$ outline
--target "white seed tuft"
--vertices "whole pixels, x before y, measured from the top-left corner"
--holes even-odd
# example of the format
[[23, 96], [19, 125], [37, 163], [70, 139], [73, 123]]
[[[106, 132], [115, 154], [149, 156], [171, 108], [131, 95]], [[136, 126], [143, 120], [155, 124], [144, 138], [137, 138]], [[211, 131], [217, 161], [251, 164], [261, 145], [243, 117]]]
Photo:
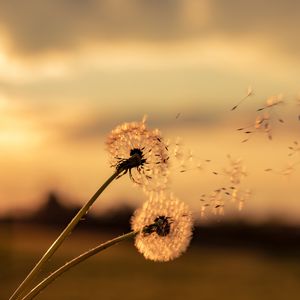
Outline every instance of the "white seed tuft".
[[[137, 122], [125, 123], [117, 127], [108, 135], [106, 143], [108, 151], [110, 155], [110, 166], [118, 168], [121, 164], [125, 172], [123, 174], [128, 172], [132, 180], [139, 185], [142, 185], [146, 190], [151, 191], [155, 185], [156, 190], [160, 182], [165, 185], [167, 174], [168, 176], [168, 159], [169, 159], [167, 146], [164, 142], [159, 130], [149, 130], [146, 126], [146, 119], [145, 116], [141, 122]], [[137, 159], [134, 164], [126, 164], [135, 152]]]
[[[136, 211], [132, 219], [132, 229], [136, 231], [142, 231], [136, 236], [135, 243], [138, 250], [143, 254], [146, 259], [163, 262], [172, 260], [180, 256], [184, 252], [185, 252], [191, 240], [193, 223], [192, 220], [192, 215], [187, 205], [183, 202], [177, 199], [171, 194], [167, 195], [162, 192], [158, 193], [153, 193], [148, 201], [145, 202], [142, 208]], [[169, 233], [163, 236], [158, 234], [155, 230], [145, 233], [145, 228], [153, 228], [153, 225], [158, 217], [162, 217], [169, 220]]]

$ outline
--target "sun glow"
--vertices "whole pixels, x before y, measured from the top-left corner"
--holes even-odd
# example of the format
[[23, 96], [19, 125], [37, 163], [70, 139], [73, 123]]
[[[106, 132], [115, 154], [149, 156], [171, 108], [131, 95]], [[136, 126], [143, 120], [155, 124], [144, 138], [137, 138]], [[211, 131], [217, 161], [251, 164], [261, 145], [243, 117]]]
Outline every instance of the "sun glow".
[[30, 122], [25, 119], [21, 119], [16, 111], [16, 107], [13, 106], [13, 101], [3, 95], [0, 95], [0, 112], [1, 116], [0, 125], [0, 143], [1, 151], [7, 150], [10, 153], [15, 151], [19, 151], [20, 148], [24, 149], [24, 148], [28, 149], [37, 144], [39, 140], [38, 134], [37, 133]]

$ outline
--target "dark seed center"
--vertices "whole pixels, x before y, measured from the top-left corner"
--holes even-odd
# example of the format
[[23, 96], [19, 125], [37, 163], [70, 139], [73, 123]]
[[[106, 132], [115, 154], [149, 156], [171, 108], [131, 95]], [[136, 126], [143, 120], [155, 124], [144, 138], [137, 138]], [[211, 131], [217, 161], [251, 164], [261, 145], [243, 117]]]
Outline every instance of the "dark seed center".
[[130, 156], [129, 160], [131, 160], [132, 166], [133, 167], [135, 167], [142, 166], [146, 161], [145, 157], [144, 159], [143, 149], [135, 148], [130, 150]]
[[158, 216], [154, 221], [157, 226], [156, 233], [160, 236], [167, 236], [170, 232], [170, 226], [171, 222], [168, 220], [171, 218], [163, 216]]
[[145, 235], [149, 235], [155, 232], [160, 236], [167, 236], [170, 232], [171, 227], [170, 226], [172, 222], [170, 217], [162, 216], [157, 216], [159, 217], [155, 218], [154, 223], [143, 228], [143, 234]]
[[132, 156], [136, 154], [136, 155], [141, 157], [142, 159], [143, 154], [142, 150], [137, 148], [133, 148], [135, 149], [131, 149], [130, 152], [130, 156]]
[[139, 167], [143, 167], [143, 166], [146, 162], [146, 158], [145, 160], [142, 150], [144, 149], [135, 148], [130, 150], [130, 157], [127, 159], [120, 159], [120, 161], [117, 165], [117, 170], [121, 172], [123, 171], [126, 173], [129, 169], [129, 173], [133, 168], [137, 168], [140, 173], [140, 171]]

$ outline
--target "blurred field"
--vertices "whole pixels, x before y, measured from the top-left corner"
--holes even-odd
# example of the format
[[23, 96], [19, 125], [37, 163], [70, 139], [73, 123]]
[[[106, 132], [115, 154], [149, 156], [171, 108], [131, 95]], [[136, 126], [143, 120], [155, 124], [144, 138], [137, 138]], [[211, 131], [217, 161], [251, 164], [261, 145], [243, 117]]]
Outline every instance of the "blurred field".
[[[132, 243], [128, 242], [115, 246], [84, 263], [64, 275], [51, 285], [37, 298], [46, 300], [59, 299], [132, 299], [205, 299], [209, 300], [230, 299], [246, 300], [255, 299], [299, 299], [300, 291], [300, 254], [290, 255], [278, 252], [272, 255], [256, 250], [250, 250], [246, 248], [210, 247], [193, 244], [181, 258], [169, 263], [154, 263], [146, 260], [137, 252]], [[58, 231], [11, 225], [0, 228], [0, 299], [7, 299], [17, 285], [21, 281], [38, 258], [56, 236]], [[77, 230], [71, 237], [63, 249], [53, 259], [52, 264], [61, 264], [68, 258], [108, 238], [100, 234]], [[196, 236], [195, 239], [201, 239], [201, 236]]]

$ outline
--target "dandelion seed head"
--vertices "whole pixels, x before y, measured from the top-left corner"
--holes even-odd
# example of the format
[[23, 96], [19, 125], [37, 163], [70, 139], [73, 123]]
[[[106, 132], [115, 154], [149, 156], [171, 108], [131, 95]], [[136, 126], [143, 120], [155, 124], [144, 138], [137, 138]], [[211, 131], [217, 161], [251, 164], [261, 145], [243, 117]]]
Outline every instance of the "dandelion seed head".
[[184, 252], [185, 252], [190, 242], [192, 234], [192, 215], [187, 205], [183, 202], [178, 200], [171, 194], [168, 195], [162, 192], [158, 193], [153, 193], [148, 201], [144, 203], [143, 207], [136, 211], [132, 219], [132, 229], [136, 231], [142, 231], [136, 236], [135, 245], [141, 254], [142, 253], [146, 259], [163, 262], [172, 260], [178, 257]]
[[149, 130], [146, 125], [146, 117], [140, 122], [125, 123], [115, 128], [108, 136], [106, 142], [107, 148], [110, 155], [110, 162], [111, 166], [122, 171], [121, 173], [124, 174], [128, 171], [130, 176], [133, 181], [147, 189], [151, 189], [152, 184], [158, 186], [158, 182], [166, 182], [166, 180], [159, 180], [168, 175], [168, 161], [169, 157], [168, 152], [168, 148], [163, 139], [159, 130]]

